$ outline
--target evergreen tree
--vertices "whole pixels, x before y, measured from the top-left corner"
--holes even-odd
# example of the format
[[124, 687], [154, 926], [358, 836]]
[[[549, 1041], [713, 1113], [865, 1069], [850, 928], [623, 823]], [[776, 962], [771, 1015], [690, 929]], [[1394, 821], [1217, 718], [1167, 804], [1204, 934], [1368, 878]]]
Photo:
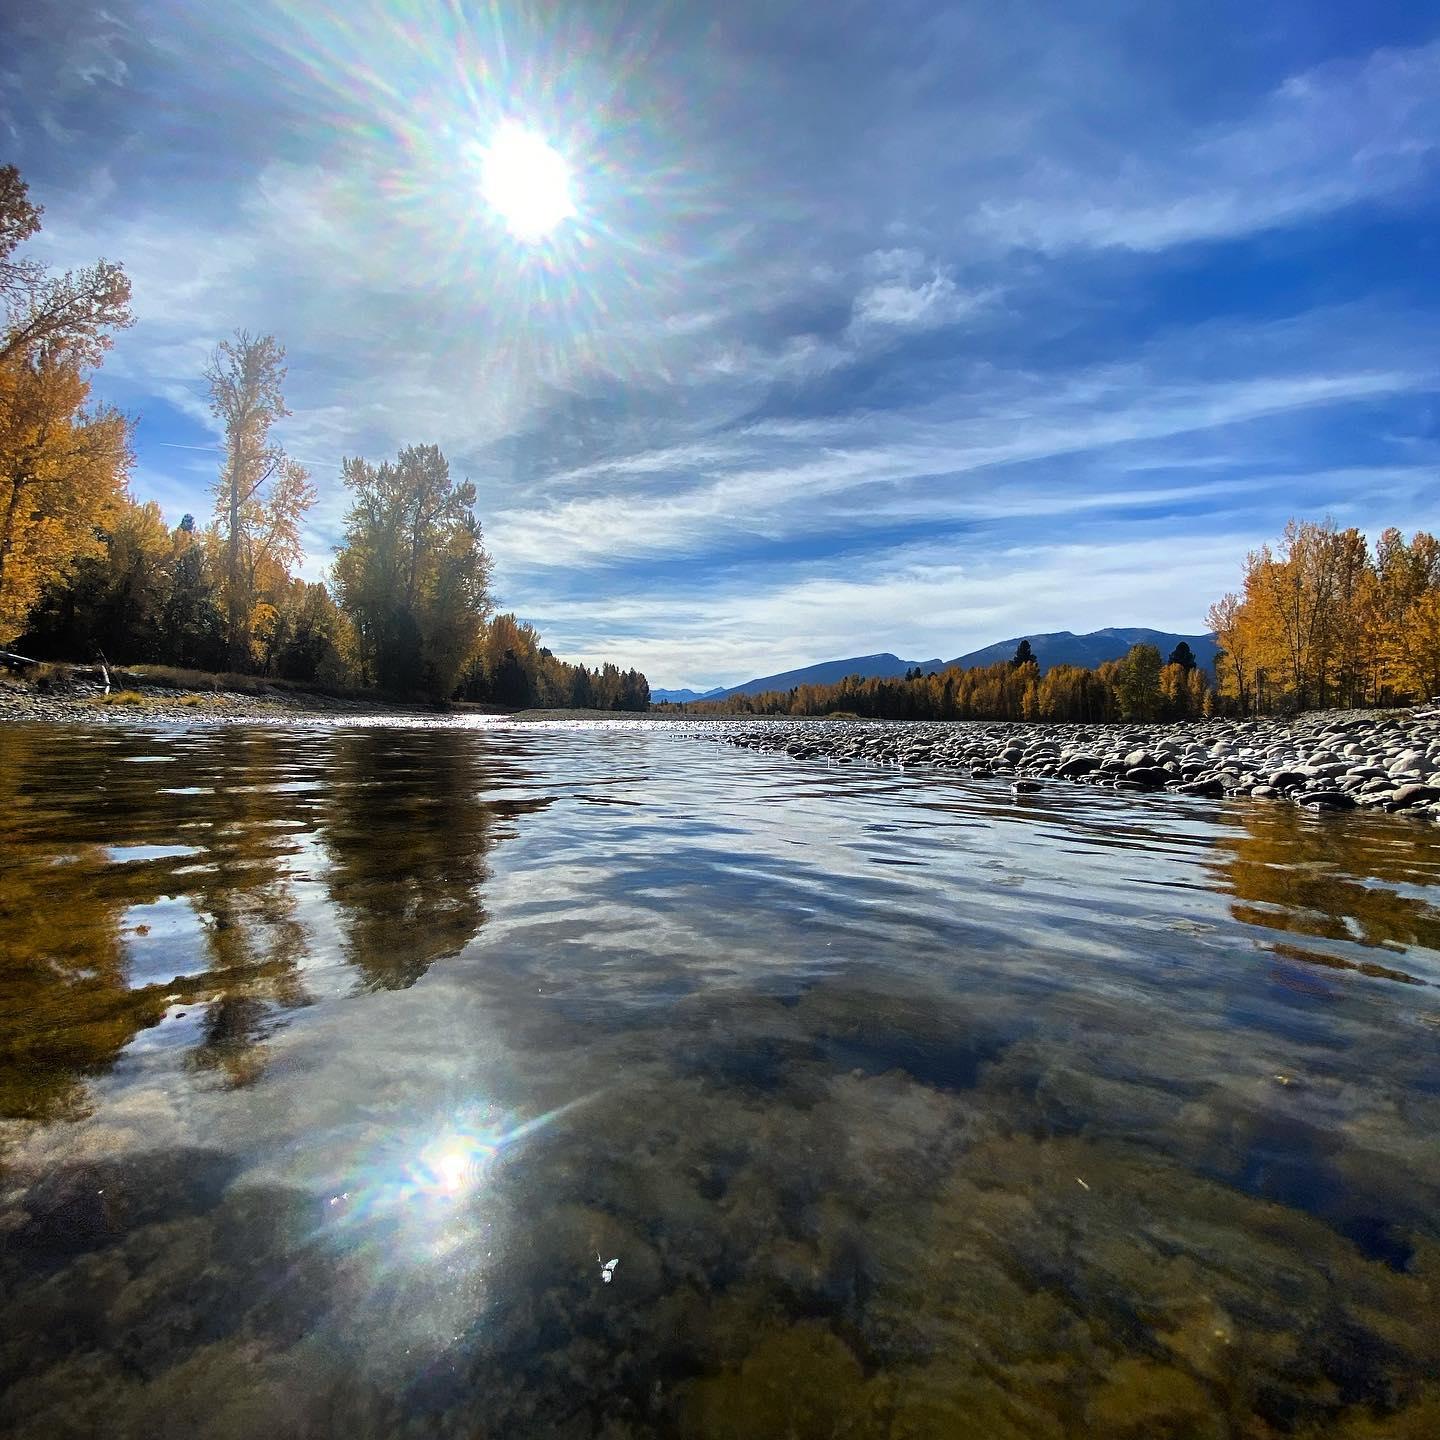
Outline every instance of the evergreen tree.
[[1020, 640], [1011, 663], [1013, 667], [1018, 667], [1035, 662], [1035, 658], [1029, 639], [1025, 638]]

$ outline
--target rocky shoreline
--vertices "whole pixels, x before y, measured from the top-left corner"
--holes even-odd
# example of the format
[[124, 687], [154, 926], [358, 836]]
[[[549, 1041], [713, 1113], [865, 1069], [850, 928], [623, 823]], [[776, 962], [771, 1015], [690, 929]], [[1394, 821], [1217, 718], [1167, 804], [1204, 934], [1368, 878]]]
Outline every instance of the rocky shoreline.
[[1124, 791], [1162, 791], [1207, 798], [1242, 796], [1288, 801], [1316, 810], [1380, 809], [1431, 821], [1440, 820], [1440, 709], [1385, 712], [1316, 712], [1291, 718], [1220, 719], [1176, 724], [1115, 724], [805, 720], [722, 721], [696, 730], [710, 738], [745, 748], [784, 753], [803, 760], [852, 761], [946, 770], [977, 780], [1006, 783], [1018, 794], [1079, 782]]

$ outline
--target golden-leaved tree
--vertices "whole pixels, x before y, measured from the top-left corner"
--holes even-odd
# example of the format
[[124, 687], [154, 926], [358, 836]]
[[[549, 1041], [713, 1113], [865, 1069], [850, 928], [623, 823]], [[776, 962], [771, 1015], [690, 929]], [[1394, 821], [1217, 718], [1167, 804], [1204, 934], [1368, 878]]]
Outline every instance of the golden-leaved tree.
[[41, 212], [14, 166], [0, 167], [0, 454], [0, 640], [13, 640], [46, 585], [64, 576], [78, 559], [99, 549], [99, 530], [122, 496], [130, 458], [128, 422], [116, 410], [90, 406], [89, 372], [99, 363], [116, 330], [131, 323], [129, 282], [120, 266], [105, 261], [57, 276], [33, 259], [16, 257], [16, 250], [39, 230]]
[[1440, 690], [1440, 541], [1420, 531], [1407, 542], [1395, 528], [1384, 531], [1371, 552], [1361, 531], [1338, 528], [1328, 521], [1290, 521], [1277, 548], [1266, 545], [1246, 556], [1243, 594], [1227, 594], [1211, 608], [1207, 618], [1220, 647], [1217, 669], [1221, 697], [1238, 711], [1391, 703], [1428, 698]]
[[1374, 657], [1376, 686], [1380, 696], [1432, 696], [1440, 691], [1440, 655], [1437, 651], [1436, 629], [1440, 621], [1440, 541], [1425, 532], [1416, 532], [1408, 543], [1398, 529], [1388, 527], [1376, 541], [1373, 585], [1368, 619], [1369, 647]]
[[276, 609], [270, 592], [302, 555], [299, 523], [316, 498], [306, 468], [285, 455], [269, 434], [274, 423], [289, 413], [284, 404], [285, 350], [274, 337], [240, 332], [218, 346], [205, 372], [213, 413], [224, 429], [225, 461], [216, 488], [215, 530], [229, 664], [249, 670], [269, 642]]

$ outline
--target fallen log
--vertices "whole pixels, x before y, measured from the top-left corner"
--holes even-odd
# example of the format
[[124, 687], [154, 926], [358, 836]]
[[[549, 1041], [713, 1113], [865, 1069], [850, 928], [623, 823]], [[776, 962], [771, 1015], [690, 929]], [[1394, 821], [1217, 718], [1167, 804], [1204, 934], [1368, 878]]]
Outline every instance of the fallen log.
[[39, 667], [40, 661], [11, 652], [0, 650], [0, 664], [14, 672], [20, 672], [33, 667]]

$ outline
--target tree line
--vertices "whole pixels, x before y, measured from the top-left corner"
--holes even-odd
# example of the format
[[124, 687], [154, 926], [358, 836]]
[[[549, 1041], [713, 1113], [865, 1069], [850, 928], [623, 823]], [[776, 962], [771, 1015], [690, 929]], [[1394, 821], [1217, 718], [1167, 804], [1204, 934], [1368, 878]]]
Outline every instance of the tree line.
[[1277, 546], [1264, 545], [1246, 556], [1241, 591], [1224, 595], [1209, 611], [1207, 620], [1219, 643], [1217, 686], [1226, 708], [1243, 714], [1343, 705], [1358, 707], [1419, 702], [1440, 693], [1440, 541], [1420, 530], [1407, 541], [1398, 529], [1386, 528], [1372, 547], [1359, 529], [1339, 529], [1329, 518], [1320, 522], [1291, 520]]
[[1041, 674], [1027, 638], [1009, 662], [925, 673], [916, 666], [902, 678], [885, 679], [851, 676], [829, 685], [806, 685], [755, 695], [739, 695], [669, 707], [698, 715], [748, 714], [814, 716], [840, 713], [872, 718], [933, 720], [1132, 721], [1185, 720], [1212, 713], [1214, 700], [1207, 673], [1198, 664], [1188, 644], [1181, 642], [1166, 660], [1154, 645], [1135, 645], [1125, 656], [1092, 669], [1062, 663]]
[[40, 229], [41, 212], [14, 166], [0, 170], [0, 641], [37, 658], [92, 659], [98, 653], [119, 664], [149, 663], [511, 705], [537, 704], [644, 710], [650, 701], [646, 678], [634, 670], [566, 664], [546, 649], [532, 626], [493, 610], [491, 570], [471, 482], [454, 478], [438, 446], [408, 445], [391, 461], [345, 458], [340, 469], [351, 503], [328, 582], [308, 582], [293, 573], [303, 554], [299, 527], [317, 495], [306, 467], [284, 453], [272, 430], [285, 416], [285, 350], [273, 336], [240, 332], [217, 347], [202, 377], [223, 444], [209, 524], [186, 515], [171, 529], [156, 503], [136, 501], [128, 491], [132, 422], [113, 409], [90, 404], [90, 380], [117, 331], [131, 324], [130, 285], [121, 266], [106, 261], [56, 277], [17, 250]]

